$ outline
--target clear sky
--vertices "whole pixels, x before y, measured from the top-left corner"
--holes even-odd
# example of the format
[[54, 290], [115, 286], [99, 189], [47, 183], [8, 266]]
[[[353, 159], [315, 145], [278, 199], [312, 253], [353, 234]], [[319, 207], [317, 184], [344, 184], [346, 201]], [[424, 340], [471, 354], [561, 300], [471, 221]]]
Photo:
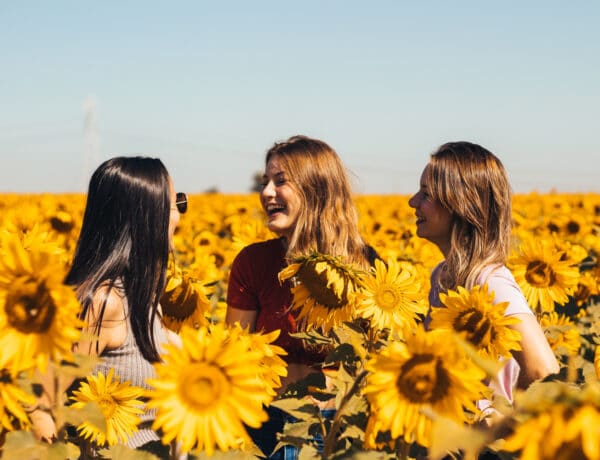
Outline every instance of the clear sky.
[[600, 191], [600, 2], [596, 1], [326, 1], [84, 1], [0, 0], [0, 192], [45, 192], [84, 191], [93, 168], [110, 156], [140, 154], [161, 157], [180, 191], [199, 192], [215, 187], [224, 192], [248, 192], [253, 173], [263, 168], [264, 152], [276, 141], [298, 133], [320, 138], [334, 147], [353, 174], [356, 193], [409, 193], [415, 190], [428, 154], [448, 140], [468, 140], [482, 144], [500, 157], [508, 170], [515, 191]]

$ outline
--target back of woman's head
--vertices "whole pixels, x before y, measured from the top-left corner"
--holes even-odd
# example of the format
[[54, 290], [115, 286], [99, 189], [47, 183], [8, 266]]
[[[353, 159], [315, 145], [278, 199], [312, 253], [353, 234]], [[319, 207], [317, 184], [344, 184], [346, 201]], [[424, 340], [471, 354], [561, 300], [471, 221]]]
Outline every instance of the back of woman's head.
[[170, 193], [168, 172], [160, 160], [146, 157], [116, 157], [102, 163], [93, 174], [90, 181], [84, 218], [71, 270], [67, 276], [66, 283], [77, 286], [84, 317], [91, 304], [96, 290], [107, 284], [122, 283], [128, 301], [130, 318], [136, 337], [140, 336], [142, 343], [140, 347], [145, 356], [157, 359], [156, 347], [148, 330], [148, 319], [154, 317], [157, 304], [164, 285], [165, 273], [169, 252], [168, 227], [170, 212]]
[[471, 286], [485, 265], [504, 263], [508, 254], [510, 238], [511, 220], [511, 190], [506, 171], [500, 160], [492, 153], [479, 145], [467, 142], [451, 142], [443, 145], [432, 155], [426, 170], [427, 180], [433, 198], [438, 200], [453, 216], [450, 254], [447, 258], [448, 269], [455, 272], [456, 285]]
[[323, 141], [304, 136], [296, 135], [283, 142], [277, 143], [267, 152], [266, 163], [275, 156], [285, 171], [292, 186], [299, 195], [302, 205], [292, 238], [290, 240], [288, 253], [292, 256], [316, 250], [322, 253], [341, 256], [349, 262], [365, 265], [364, 244], [358, 230], [358, 218], [352, 199], [351, 189], [345, 167], [335, 150]]

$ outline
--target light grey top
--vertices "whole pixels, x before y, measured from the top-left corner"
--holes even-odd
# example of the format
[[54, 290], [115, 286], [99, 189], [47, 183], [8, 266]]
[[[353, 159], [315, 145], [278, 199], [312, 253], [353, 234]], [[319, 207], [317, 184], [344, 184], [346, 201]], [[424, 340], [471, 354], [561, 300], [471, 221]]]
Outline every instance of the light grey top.
[[[101, 371], [106, 376], [110, 369], [114, 369], [115, 376], [119, 376], [120, 382], [130, 381], [131, 385], [149, 389], [146, 379], [155, 377], [155, 372], [152, 363], [145, 359], [140, 350], [131, 331], [127, 304], [124, 300], [124, 311], [127, 322], [127, 333], [125, 341], [120, 347], [112, 349], [105, 348], [100, 355], [102, 359], [94, 368], [94, 375]], [[147, 409], [141, 416], [141, 421], [138, 431], [134, 433], [127, 443], [129, 447], [136, 448], [150, 441], [157, 441], [161, 439], [156, 432], [151, 429], [151, 425], [156, 415], [156, 409]], [[167, 335], [161, 324], [160, 315], [156, 316], [154, 327], [154, 335], [155, 341], [158, 346], [167, 342]]]

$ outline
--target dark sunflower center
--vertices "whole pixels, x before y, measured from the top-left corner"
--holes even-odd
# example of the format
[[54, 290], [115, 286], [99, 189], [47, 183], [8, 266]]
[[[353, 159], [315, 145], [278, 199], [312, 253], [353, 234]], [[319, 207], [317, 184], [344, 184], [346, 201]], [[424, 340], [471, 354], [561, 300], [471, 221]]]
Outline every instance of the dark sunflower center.
[[542, 261], [537, 260], [529, 263], [527, 266], [525, 277], [529, 284], [538, 287], [546, 287], [554, 285], [556, 281], [556, 277], [554, 272], [548, 264]]
[[556, 460], [564, 460], [581, 459], [588, 458], [579, 439], [575, 439], [577, 440], [567, 442], [563, 442], [560, 447], [554, 454], [553, 458]]
[[163, 314], [172, 318], [178, 321], [184, 321], [192, 315], [196, 309], [198, 304], [198, 294], [194, 291], [193, 287], [188, 278], [184, 276], [181, 284], [171, 291], [163, 293], [160, 300], [161, 306], [163, 310]]
[[580, 230], [580, 224], [574, 221], [569, 221], [566, 226], [566, 230], [568, 234], [573, 235], [577, 234]]
[[431, 354], [423, 354], [414, 356], [402, 365], [398, 379], [396, 383], [399, 391], [410, 401], [417, 404], [434, 403], [440, 400], [447, 395], [449, 385], [449, 377], [440, 360], [435, 357]]
[[50, 223], [53, 229], [60, 233], [67, 233], [73, 228], [74, 224], [73, 220], [70, 215], [63, 212], [61, 212], [56, 215], [50, 218]]
[[312, 298], [325, 307], [332, 310], [344, 307], [348, 302], [348, 282], [345, 280], [342, 291], [338, 294], [332, 287], [328, 287], [328, 279], [327, 274], [328, 270], [325, 270], [320, 273], [317, 272], [316, 267], [314, 263], [308, 263], [301, 266], [298, 272], [298, 277], [309, 292]]
[[6, 369], [1, 369], [0, 372], [0, 383], [5, 384], [9, 384], [13, 383], [12, 377]]
[[580, 283], [577, 287], [577, 288], [573, 296], [576, 300], [580, 301], [585, 301], [590, 297], [592, 293], [590, 287], [586, 285]]
[[21, 278], [16, 281], [11, 288], [7, 296], [5, 307], [9, 325], [23, 334], [37, 333], [41, 334], [47, 331], [52, 324], [57, 308], [51, 295], [45, 284], [29, 278]]
[[486, 346], [494, 339], [494, 331], [491, 323], [487, 317], [483, 315], [481, 311], [474, 308], [460, 312], [455, 319], [453, 325], [453, 329], [458, 332], [465, 332], [468, 341], [477, 347]]

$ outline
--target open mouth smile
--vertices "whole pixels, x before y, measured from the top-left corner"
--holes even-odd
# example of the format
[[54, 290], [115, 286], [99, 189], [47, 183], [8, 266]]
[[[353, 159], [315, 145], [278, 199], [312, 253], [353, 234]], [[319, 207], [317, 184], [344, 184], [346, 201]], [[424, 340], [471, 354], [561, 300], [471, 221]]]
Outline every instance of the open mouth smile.
[[285, 205], [277, 204], [268, 204], [266, 207], [266, 211], [268, 216], [272, 216], [278, 213], [282, 213], [283, 212], [287, 209]]

